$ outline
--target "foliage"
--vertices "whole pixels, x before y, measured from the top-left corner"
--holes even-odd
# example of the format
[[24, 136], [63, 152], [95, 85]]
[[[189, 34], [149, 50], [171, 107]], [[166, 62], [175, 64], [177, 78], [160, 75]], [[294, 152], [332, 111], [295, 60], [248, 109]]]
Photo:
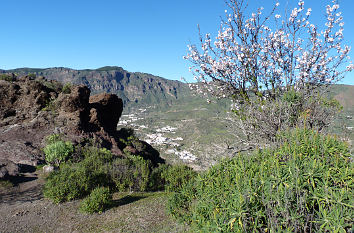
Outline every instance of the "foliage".
[[30, 73], [25, 76], [29, 77], [30, 79], [34, 79], [38, 76], [34, 73]]
[[194, 170], [189, 167], [185, 165], [179, 164], [181, 165], [175, 165], [161, 164], [152, 170], [150, 180], [149, 189], [155, 191], [160, 190], [164, 190], [168, 192], [174, 192], [180, 189], [184, 185], [194, 178], [198, 174]]
[[[76, 156], [74, 160], [69, 159], [67, 162], [62, 164], [58, 170], [50, 174], [45, 185], [45, 196], [57, 203], [84, 197], [90, 193], [94, 188], [103, 186], [110, 187], [112, 191], [147, 191], [152, 190], [151, 183], [159, 183], [153, 180], [161, 177], [152, 176], [153, 166], [150, 160], [145, 160], [139, 156], [130, 156], [126, 158], [116, 157], [108, 150], [103, 148], [96, 148], [91, 146], [78, 149], [77, 147], [76, 151], [80, 151], [81, 154]], [[56, 143], [61, 140], [59, 135], [52, 135], [46, 140]]]
[[70, 94], [71, 93], [71, 89], [72, 85], [71, 83], [65, 83], [65, 84], [62, 89], [62, 93], [66, 94]]
[[81, 166], [83, 166], [91, 171], [96, 171], [103, 172], [107, 173], [108, 169], [108, 168], [114, 159], [113, 153], [105, 148], [87, 147], [89, 148], [84, 148], [82, 151], [82, 155], [83, 159], [80, 163]]
[[[111, 152], [106, 149], [90, 147], [80, 149], [82, 155], [74, 162], [69, 161], [60, 166], [59, 170], [55, 171], [48, 176], [44, 190], [44, 195], [52, 200], [56, 203], [68, 201], [86, 196], [95, 188], [99, 186], [113, 186], [113, 182], [108, 173], [108, 164], [112, 162], [113, 156]], [[55, 134], [47, 137], [47, 142], [57, 143], [58, 142], [62, 142], [60, 135]]]
[[105, 185], [109, 185], [109, 180], [106, 174], [100, 172], [96, 172], [89, 169], [81, 164], [69, 165], [71, 164], [63, 164], [60, 169], [51, 173], [47, 178], [43, 193], [45, 197], [51, 199], [54, 203], [58, 203], [62, 202], [69, 201], [83, 197], [87, 195], [96, 187]]
[[74, 152], [74, 147], [71, 142], [67, 141], [57, 140], [45, 146], [43, 150], [45, 154], [45, 160], [49, 163], [54, 164], [58, 166], [60, 165], [60, 163], [68, 159], [70, 155]]
[[161, 170], [161, 177], [163, 181], [164, 184], [165, 182], [165, 190], [169, 192], [174, 192], [178, 190], [184, 185], [189, 182], [189, 180], [193, 179], [197, 174], [193, 169], [185, 165], [175, 165], [173, 166], [169, 166], [166, 168]]
[[[221, 98], [231, 98], [234, 102], [234, 108], [237, 112], [238, 119], [234, 123], [240, 128], [247, 140], [246, 144], [250, 144], [250, 140], [259, 146], [259, 140], [273, 141], [277, 132], [300, 124], [303, 120], [297, 119], [308, 111], [312, 111], [307, 116], [306, 120], [312, 123], [312, 127], [320, 130], [328, 125], [326, 119], [331, 119], [335, 111], [331, 106], [321, 105], [319, 113], [314, 103], [321, 101], [327, 86], [334, 83], [343, 78], [346, 73], [354, 69], [352, 62], [346, 67], [350, 47], [343, 45], [343, 19], [336, 0], [330, 5], [326, 6], [326, 24], [323, 30], [310, 22], [311, 8], [305, 9], [303, 0], [298, 0], [298, 5], [293, 9], [288, 17], [287, 12], [283, 16], [278, 12], [279, 2], [275, 5], [270, 13], [264, 13], [262, 6], [248, 17], [247, 1], [239, 0], [227, 0], [226, 2], [231, 11], [225, 11], [225, 18], [221, 23], [220, 30], [213, 43], [210, 34], [206, 34], [205, 39], [200, 33], [201, 49], [194, 45], [189, 45], [189, 52], [185, 58], [193, 64], [190, 68], [198, 83], [190, 84], [191, 88], [207, 97], [211, 94]], [[288, 103], [289, 93], [297, 95], [296, 103]], [[261, 136], [256, 133], [263, 132]], [[298, 102], [301, 98], [303, 102]]]
[[350, 158], [346, 144], [331, 136], [324, 136], [313, 130], [303, 129], [298, 129], [278, 134], [278, 139], [284, 144], [276, 149], [259, 151], [250, 156], [241, 154], [230, 160], [225, 160], [191, 182], [184, 185], [171, 197], [168, 204], [169, 212], [178, 219], [190, 223], [193, 228], [205, 232], [253, 232], [276, 231], [296, 232], [313, 231], [344, 232], [350, 230], [353, 217], [353, 187], [353, 163]]
[[8, 180], [0, 179], [0, 189], [9, 189], [13, 187], [14, 186], [12, 182]]
[[45, 140], [46, 144], [50, 144], [54, 143], [58, 141], [61, 141], [62, 137], [60, 134], [52, 134], [48, 136], [45, 138]]
[[[283, 94], [279, 99], [268, 101], [270, 100], [257, 100], [233, 111], [242, 121], [235, 122], [250, 142], [249, 144], [256, 144], [274, 142], [278, 132], [304, 126], [316, 129], [320, 131], [328, 127], [336, 114], [340, 112], [342, 108], [338, 102], [332, 98], [327, 98], [319, 94], [308, 97], [292, 89]], [[243, 142], [246, 144], [249, 142]]]
[[128, 190], [133, 191], [147, 191], [149, 187], [150, 177], [151, 172], [152, 168], [152, 164], [150, 160], [145, 160], [139, 156], [131, 156], [124, 159], [118, 159], [113, 162], [110, 169], [110, 174], [112, 178], [116, 185], [117, 191], [124, 191]]
[[10, 81], [8, 82], [16, 81], [16, 76], [13, 74], [0, 74], [0, 80], [1, 80]]
[[112, 201], [112, 195], [109, 188], [105, 187], [98, 187], [93, 190], [92, 191], [89, 196], [82, 200], [79, 207], [81, 211], [87, 213], [91, 214], [96, 212], [101, 213], [111, 205]]
[[135, 134], [134, 129], [130, 128], [121, 128], [119, 131], [120, 138], [119, 139], [120, 143], [121, 143], [125, 146], [130, 146], [134, 144], [134, 142], [138, 141], [138, 137]]

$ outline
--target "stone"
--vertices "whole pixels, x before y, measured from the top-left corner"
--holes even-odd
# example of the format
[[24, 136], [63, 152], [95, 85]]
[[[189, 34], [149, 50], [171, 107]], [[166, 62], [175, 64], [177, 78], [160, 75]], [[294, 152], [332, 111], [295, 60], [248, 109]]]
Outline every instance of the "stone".
[[89, 122], [94, 125], [107, 131], [112, 132], [116, 131], [117, 125], [122, 113], [123, 109], [123, 104], [122, 99], [118, 98], [115, 94], [100, 93], [102, 94], [95, 95], [90, 97], [89, 101], [91, 109], [90, 112], [90, 118]]
[[43, 166], [43, 172], [46, 173], [50, 173], [54, 171], [54, 166], [50, 165], [47, 165]]

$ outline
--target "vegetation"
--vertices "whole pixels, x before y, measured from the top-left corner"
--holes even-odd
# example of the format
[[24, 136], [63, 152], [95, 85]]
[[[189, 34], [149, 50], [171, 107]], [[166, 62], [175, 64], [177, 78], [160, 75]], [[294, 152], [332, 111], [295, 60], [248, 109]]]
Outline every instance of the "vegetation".
[[72, 85], [71, 83], [65, 83], [65, 84], [62, 89], [62, 92], [65, 94], [70, 94], [71, 93], [71, 89]]
[[230, 160], [226, 160], [212, 168], [204, 174], [185, 184], [170, 198], [168, 206], [170, 213], [178, 219], [190, 223], [194, 229], [204, 232], [221, 232], [284, 231], [288, 232], [319, 231], [328, 231], [332, 232], [349, 231], [353, 217], [353, 187], [353, 164], [346, 144], [331, 136], [324, 136], [313, 130], [303, 129], [297, 129], [291, 132], [282, 133], [279, 138], [283, 143], [281, 147], [256, 152], [251, 156], [241, 154]]
[[230, 11], [225, 11], [225, 18], [221, 20], [220, 31], [213, 42], [209, 33], [204, 36], [200, 33], [200, 46], [189, 45], [189, 53], [184, 57], [192, 63], [190, 69], [198, 83], [190, 84], [191, 88], [209, 98], [209, 94], [222, 98], [228, 98], [234, 100], [233, 109], [237, 115], [234, 123], [244, 135], [239, 138], [240, 146], [253, 148], [260, 146], [264, 147], [275, 140], [278, 132], [296, 127], [301, 127], [305, 124], [320, 131], [326, 128], [338, 110], [338, 105], [331, 100], [324, 100], [328, 86], [343, 78], [346, 73], [353, 70], [354, 66], [350, 61], [348, 56], [350, 48], [344, 44], [343, 29], [344, 23], [336, 0], [326, 7], [326, 23], [324, 28], [311, 23], [311, 8], [305, 9], [305, 4], [303, 0], [299, 0], [297, 6], [291, 10], [289, 17], [286, 9], [283, 15], [277, 2], [270, 12], [264, 12], [263, 6], [253, 12], [249, 11], [247, 1], [239, 0], [225, 0]]
[[51, 136], [47, 138], [47, 142], [49, 142], [43, 150], [45, 154], [45, 159], [48, 163], [53, 164], [57, 166], [59, 166], [61, 162], [67, 160], [74, 151], [74, 147], [71, 142], [61, 140], [59, 135], [51, 135]]
[[7, 180], [0, 179], [0, 189], [8, 189], [12, 187], [13, 187], [13, 183], [11, 181]]
[[150, 175], [153, 168], [151, 163], [149, 160], [145, 160], [141, 157], [137, 156], [129, 156], [128, 158], [124, 159], [115, 160], [112, 164], [110, 168], [110, 172], [112, 179], [116, 185], [117, 191], [148, 191], [150, 186], [148, 186], [150, 179]]
[[50, 199], [55, 203], [59, 203], [73, 200], [87, 196], [92, 190], [99, 186], [110, 186], [109, 180], [105, 173], [97, 171], [93, 171], [86, 167], [81, 164], [69, 165], [71, 164], [64, 164], [60, 166], [60, 169], [53, 172], [47, 177], [47, 181], [44, 187], [44, 196]]
[[80, 210], [83, 212], [91, 214], [96, 212], [100, 213], [102, 212], [111, 205], [112, 201], [112, 193], [111, 193], [109, 188], [105, 187], [98, 187], [93, 190], [88, 197], [85, 198], [80, 204]]
[[[73, 200], [89, 196], [83, 202], [81, 206], [81, 210], [89, 213], [103, 211], [104, 208], [108, 207], [107, 190], [111, 192], [136, 191], [153, 191], [164, 190], [166, 185], [168, 191], [173, 190], [173, 187], [179, 187], [195, 175], [191, 169], [185, 166], [179, 166], [161, 165], [155, 168], [150, 160], [146, 160], [139, 156], [128, 154], [123, 158], [114, 156], [109, 150], [92, 146], [77, 146], [74, 150], [72, 144], [62, 140], [61, 136], [55, 134], [50, 136], [46, 140], [48, 144], [44, 149], [48, 161], [59, 161], [59, 169], [53, 172], [47, 177], [47, 181], [44, 187], [44, 196], [50, 199], [55, 203], [59, 203]], [[60, 143], [62, 147], [58, 147], [58, 143]]]
[[0, 80], [1, 80], [10, 81], [8, 82], [16, 81], [16, 76], [13, 74], [0, 74]]
[[170, 192], [174, 192], [178, 190], [190, 180], [194, 178], [198, 174], [189, 167], [185, 165], [175, 165], [162, 169], [161, 170], [161, 179], [165, 186], [166, 191]]

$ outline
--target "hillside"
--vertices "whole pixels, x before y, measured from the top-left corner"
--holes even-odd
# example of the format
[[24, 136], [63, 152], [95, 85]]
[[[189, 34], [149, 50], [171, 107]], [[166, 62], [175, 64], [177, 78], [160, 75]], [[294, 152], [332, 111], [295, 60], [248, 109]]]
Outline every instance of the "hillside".
[[59, 67], [42, 69], [28, 68], [21, 68], [9, 70], [0, 70], [0, 73], [14, 73], [20, 76], [30, 74], [35, 74], [38, 76], [43, 76], [50, 80], [56, 80], [62, 83], [84, 84], [90, 88], [92, 94], [95, 94], [103, 92], [117, 94], [123, 101], [126, 109], [133, 105], [136, 106], [143, 106], [156, 104], [162, 106], [168, 106], [178, 99], [190, 95], [189, 90], [187, 85], [178, 81], [169, 80], [156, 76], [150, 74], [129, 72], [120, 67], [112, 66], [114, 67], [108, 66], [97, 69], [74, 70], [74, 69]]
[[[226, 100], [214, 100], [210, 105], [201, 97], [193, 96], [185, 83], [169, 80], [149, 74], [128, 72], [119, 67], [105, 67], [95, 70], [76, 70], [65, 68], [53, 68], [43, 69], [23, 68], [5, 71], [16, 73], [20, 75], [32, 73], [65, 83], [69, 82], [88, 85], [91, 89], [91, 93], [108, 92], [116, 94], [123, 99], [125, 105], [119, 128], [133, 128], [136, 134], [159, 149], [161, 155], [169, 161], [188, 163], [198, 169], [203, 169], [215, 163], [222, 157], [232, 155], [236, 147], [234, 135], [238, 130], [232, 127], [233, 115], [228, 113], [230, 102]], [[354, 140], [353, 122], [351, 118], [354, 114], [354, 86], [341, 84], [331, 86], [330, 95], [335, 97], [344, 107], [329, 132], [343, 135], [351, 140]]]

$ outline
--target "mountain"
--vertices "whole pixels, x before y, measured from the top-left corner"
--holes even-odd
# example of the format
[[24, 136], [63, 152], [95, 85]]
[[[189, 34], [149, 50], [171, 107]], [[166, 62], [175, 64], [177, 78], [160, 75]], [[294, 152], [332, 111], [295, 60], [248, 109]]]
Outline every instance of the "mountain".
[[[56, 68], [40, 69], [24, 68], [2, 71], [0, 72], [17, 73], [19, 76], [32, 73], [65, 83], [85, 84], [90, 88], [93, 95], [102, 92], [117, 94], [124, 101], [124, 108], [119, 127], [126, 127], [133, 128], [139, 137], [149, 142], [160, 151], [161, 155], [169, 161], [183, 162], [197, 165], [202, 169], [214, 163], [222, 157], [233, 152], [234, 135], [238, 131], [233, 126], [233, 114], [228, 112], [231, 102], [227, 100], [213, 100], [210, 104], [200, 96], [193, 96], [186, 83], [169, 80], [149, 74], [129, 72], [119, 67], [103, 67], [95, 70], [76, 70], [65, 68]], [[330, 95], [336, 98], [343, 105], [344, 109], [338, 116], [329, 131], [344, 136], [354, 142], [354, 85], [331, 85]]]
[[14, 73], [20, 76], [31, 74], [35, 74], [38, 76], [43, 76], [50, 80], [56, 80], [63, 83], [83, 84], [89, 87], [92, 94], [104, 92], [117, 94], [122, 99], [125, 106], [129, 108], [132, 104], [135, 106], [153, 105], [168, 106], [182, 97], [189, 96], [190, 92], [187, 84], [177, 81], [164, 79], [160, 77], [145, 73], [135, 72], [129, 72], [120, 67], [114, 66], [108, 66], [97, 69], [76, 70], [68, 68], [59, 67], [42, 69], [30, 68], [21, 68], [9, 70], [0, 70], [0, 73]]

